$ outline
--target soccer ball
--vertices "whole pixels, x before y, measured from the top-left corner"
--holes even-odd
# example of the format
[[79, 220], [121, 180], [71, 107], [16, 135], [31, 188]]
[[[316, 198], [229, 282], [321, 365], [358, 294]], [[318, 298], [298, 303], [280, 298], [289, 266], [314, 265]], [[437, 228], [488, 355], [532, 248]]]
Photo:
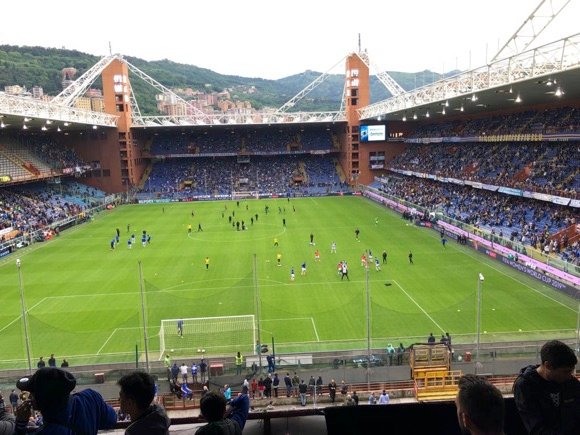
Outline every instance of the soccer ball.
[[315, 244], [317, 243], [313, 242], [313, 246], [317, 245]]
[[207, 351], [204, 349], [202, 349], [201, 352], [204, 353]]
[[457, 359], [460, 363], [463, 359], [463, 358], [460, 354], [457, 358]]
[[198, 353], [201, 353], [201, 349], [199, 347], [197, 350]]

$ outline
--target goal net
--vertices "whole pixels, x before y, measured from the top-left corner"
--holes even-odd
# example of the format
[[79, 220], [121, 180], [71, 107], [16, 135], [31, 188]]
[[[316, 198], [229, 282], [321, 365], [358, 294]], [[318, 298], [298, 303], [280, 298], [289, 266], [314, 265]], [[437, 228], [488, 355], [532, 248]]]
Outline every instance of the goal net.
[[248, 199], [259, 199], [259, 195], [258, 191], [254, 191], [236, 190], [238, 191], [233, 190], [231, 196], [233, 200]]
[[208, 355], [232, 355], [239, 351], [243, 354], [253, 353], [256, 340], [256, 331], [254, 315], [210, 317], [175, 319], [161, 319], [160, 335], [160, 360], [167, 351], [174, 355], [190, 355], [198, 353]]

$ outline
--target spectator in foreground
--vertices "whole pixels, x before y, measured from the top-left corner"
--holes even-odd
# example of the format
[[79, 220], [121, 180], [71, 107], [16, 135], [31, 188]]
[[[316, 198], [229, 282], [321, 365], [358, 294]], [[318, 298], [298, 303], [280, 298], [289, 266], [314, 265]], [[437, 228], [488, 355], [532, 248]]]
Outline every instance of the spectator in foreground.
[[[76, 385], [76, 380], [72, 374], [59, 368], [48, 367], [39, 369], [31, 376], [22, 378], [16, 384], [17, 388], [30, 393], [30, 398], [21, 402], [16, 411], [16, 435], [27, 434], [58, 434], [67, 435], [71, 433], [97, 434], [98, 430], [110, 429], [114, 428], [117, 420], [116, 412], [111, 406], [107, 405], [100, 394], [93, 390], [87, 389], [75, 394], [70, 394]], [[26, 428], [32, 415], [32, 408], [41, 412], [44, 420], [43, 426], [31, 432]]]
[[0, 393], [0, 435], [12, 435], [14, 432], [15, 424], [15, 420], [14, 416], [6, 411], [4, 401], [2, 396]]
[[459, 381], [459, 390], [456, 399], [457, 415], [458, 421], [462, 434], [469, 435], [503, 435], [503, 429], [505, 413], [504, 399], [501, 393], [496, 387], [486, 380], [475, 375], [463, 375]]
[[117, 383], [121, 387], [119, 395], [121, 412], [129, 415], [132, 423], [125, 431], [125, 435], [137, 435], [141, 434], [158, 435], [165, 435], [169, 433], [168, 429], [170, 425], [170, 421], [162, 407], [153, 402], [155, 394], [155, 382], [152, 376], [144, 372], [134, 372], [122, 377]]
[[196, 435], [241, 435], [247, 419], [250, 406], [247, 387], [243, 387], [242, 392], [238, 397], [232, 400], [226, 411], [226, 402], [224, 397], [221, 393], [213, 391], [209, 391], [204, 395], [200, 401], [200, 405], [201, 415], [208, 421], [207, 425], [201, 427], [196, 431]]
[[556, 340], [552, 340], [544, 344], [541, 349], [541, 365], [523, 367], [513, 387], [515, 403], [523, 423], [530, 434], [576, 434], [580, 433], [580, 382], [574, 375], [575, 367], [578, 361], [574, 351], [563, 342]]

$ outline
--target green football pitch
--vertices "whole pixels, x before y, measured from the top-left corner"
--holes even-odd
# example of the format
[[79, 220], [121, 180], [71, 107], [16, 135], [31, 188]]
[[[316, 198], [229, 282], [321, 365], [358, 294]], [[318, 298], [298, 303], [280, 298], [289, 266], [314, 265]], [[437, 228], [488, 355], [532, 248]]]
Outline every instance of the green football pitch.
[[[222, 317], [218, 323], [209, 319], [186, 323], [183, 339], [178, 339], [174, 320], [168, 321], [164, 339], [165, 348], [177, 355], [198, 355], [198, 349], [231, 355], [236, 350], [252, 354], [257, 332], [226, 317], [253, 315], [263, 343], [275, 340], [277, 352], [304, 352], [367, 348], [367, 324], [369, 324], [372, 348], [382, 348], [388, 344], [424, 342], [431, 331], [437, 337], [448, 331], [456, 342], [475, 342], [478, 275], [482, 273], [481, 337], [483, 342], [574, 337], [577, 319], [576, 301], [451, 240], [444, 249], [436, 232], [410, 224], [394, 213], [362, 197], [291, 199], [232, 201], [128, 205], [97, 215], [93, 221], [68, 230], [51, 241], [38, 244], [19, 252], [24, 300], [27, 310], [29, 344], [33, 362], [54, 353], [58, 361], [66, 357], [72, 365], [135, 360], [135, 347], [143, 355], [145, 324], [151, 360], [159, 358], [161, 320]], [[26, 348], [16, 256], [12, 255], [0, 262], [0, 368], [25, 366]], [[389, 261], [378, 270], [361, 267], [360, 256], [369, 249], [377, 256], [387, 249]], [[337, 273], [337, 264], [345, 259], [349, 266], [349, 282]], [[235, 212], [234, 221], [244, 221], [249, 229], [237, 232], [227, 218]], [[140, 240], [143, 229], [151, 236], [151, 243], [143, 248]], [[111, 251], [110, 242], [119, 228], [121, 234], [118, 246]], [[126, 239], [134, 232], [137, 241], [129, 250]], [[306, 275], [300, 274], [303, 261], [308, 266]], [[315, 249], [320, 250], [320, 261], [315, 263]], [[296, 273], [294, 282], [289, 278], [292, 266]], [[355, 239], [355, 229], [360, 228], [360, 242]], [[409, 264], [408, 251], [413, 253], [414, 264]], [[331, 243], [336, 242], [337, 252], [331, 254]], [[277, 266], [277, 255], [281, 253], [281, 266]], [[310, 244], [310, 234], [314, 235], [314, 246]]]

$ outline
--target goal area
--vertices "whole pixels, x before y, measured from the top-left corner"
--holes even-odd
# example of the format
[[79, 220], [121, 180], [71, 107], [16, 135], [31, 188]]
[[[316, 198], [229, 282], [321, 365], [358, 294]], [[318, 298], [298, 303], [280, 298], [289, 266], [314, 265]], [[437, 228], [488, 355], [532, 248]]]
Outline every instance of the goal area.
[[[205, 355], [231, 355], [239, 352], [246, 354], [253, 352], [256, 336], [255, 315], [243, 315], [239, 316], [207, 317], [175, 319], [162, 319], [159, 336], [160, 342], [160, 360], [168, 351], [173, 355], [190, 356], [194, 354]], [[181, 324], [181, 331], [178, 329]]]

